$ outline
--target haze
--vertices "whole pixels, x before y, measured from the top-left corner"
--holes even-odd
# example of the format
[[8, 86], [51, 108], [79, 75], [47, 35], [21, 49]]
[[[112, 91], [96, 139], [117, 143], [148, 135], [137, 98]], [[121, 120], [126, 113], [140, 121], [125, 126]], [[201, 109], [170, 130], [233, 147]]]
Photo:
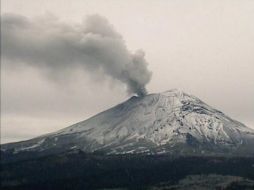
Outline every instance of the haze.
[[[131, 1], [115, 0], [102, 1], [96, 0], [65, 1], [55, 0], [50, 1], [36, 0], [1, 0], [1, 15], [8, 13], [22, 15], [30, 19], [51, 18], [57, 18], [66, 23], [80, 23], [88, 15], [98, 14], [106, 18], [114, 27], [117, 32], [122, 36], [127, 47], [132, 52], [141, 49], [145, 52], [145, 60], [149, 63], [148, 68], [152, 73], [151, 81], [146, 87], [149, 93], [162, 92], [173, 88], [177, 88], [198, 97], [208, 104], [250, 127], [254, 127], [254, 27], [253, 23], [254, 17], [254, 1], [246, 0], [239, 1], [233, 0], [198, 1], [192, 0], [172, 1], [156, 0]], [[84, 120], [97, 113], [113, 106], [129, 98], [130, 94], [126, 93], [126, 86], [97, 74], [91, 78], [90, 71], [74, 70], [74, 74], [66, 80], [67, 75], [63, 75], [59, 78], [57, 83], [43, 75], [39, 69], [18, 60], [5, 60], [1, 55], [1, 143], [24, 140], [63, 128], [79, 121]], [[6, 49], [1, 42], [1, 51]]]

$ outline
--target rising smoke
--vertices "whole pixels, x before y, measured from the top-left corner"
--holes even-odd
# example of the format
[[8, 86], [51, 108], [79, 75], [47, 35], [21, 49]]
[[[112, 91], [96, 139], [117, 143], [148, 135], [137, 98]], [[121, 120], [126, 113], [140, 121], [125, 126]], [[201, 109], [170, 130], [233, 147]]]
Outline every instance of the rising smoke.
[[151, 73], [147, 68], [147, 63], [144, 57], [144, 52], [140, 50], [134, 53], [129, 52], [120, 34], [116, 32], [112, 26], [105, 18], [98, 15], [88, 16], [84, 22], [80, 24], [67, 24], [60, 21], [56, 18], [52, 16], [38, 19], [29, 19], [20, 15], [4, 14], [2, 17], [2, 28], [1, 33], [2, 45], [1, 49], [3, 58], [6, 59], [8, 64], [26, 63], [38, 68], [46, 68], [53, 74], [71, 72], [70, 70], [82, 68], [92, 75], [102, 71], [104, 76], [108, 76], [125, 84], [127, 88], [128, 93], [142, 96], [146, 94], [146, 84], [150, 81]]

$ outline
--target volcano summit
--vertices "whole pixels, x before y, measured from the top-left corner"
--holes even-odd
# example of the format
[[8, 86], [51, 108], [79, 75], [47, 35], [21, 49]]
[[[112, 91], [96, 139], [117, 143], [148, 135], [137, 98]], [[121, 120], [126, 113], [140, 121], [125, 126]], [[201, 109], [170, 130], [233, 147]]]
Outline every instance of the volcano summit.
[[98, 114], [86, 120], [73, 125], [56, 132], [38, 137], [27, 141], [6, 144], [2, 145], [1, 149], [4, 153], [13, 154], [32, 152], [40, 153], [42, 155], [62, 152], [76, 149], [84, 152], [91, 153], [98, 152], [108, 154], [150, 154], [201, 155], [254, 155], [254, 130], [247, 127], [243, 124], [230, 118], [223, 113], [209, 106], [196, 97], [175, 89], [166, 92], [155, 94], [149, 94], [142, 97], [133, 96], [128, 100], [112, 108]]

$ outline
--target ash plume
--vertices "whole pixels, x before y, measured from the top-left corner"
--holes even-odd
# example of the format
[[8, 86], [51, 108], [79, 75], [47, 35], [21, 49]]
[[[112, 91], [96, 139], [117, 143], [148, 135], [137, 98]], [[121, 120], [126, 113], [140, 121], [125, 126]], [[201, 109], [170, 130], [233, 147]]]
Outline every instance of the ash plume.
[[151, 73], [147, 68], [147, 63], [145, 59], [145, 54], [141, 49], [134, 53], [128, 50], [122, 37], [105, 18], [98, 15], [94, 15], [88, 16], [81, 24], [70, 24], [64, 23], [52, 16], [43, 18], [31, 19], [19, 15], [9, 14], [4, 14], [2, 17], [2, 25], [1, 34], [2, 44], [1, 49], [3, 59], [7, 60], [6, 63], [14, 65], [21, 63], [25, 63], [37, 68], [48, 70], [51, 75], [59, 75], [63, 74], [67, 77], [69, 72], [74, 69], [83, 69], [92, 75], [103, 73], [103, 76], [109, 76], [114, 80], [122, 82], [126, 85], [128, 93], [142, 96], [146, 94], [146, 84], [150, 81]]

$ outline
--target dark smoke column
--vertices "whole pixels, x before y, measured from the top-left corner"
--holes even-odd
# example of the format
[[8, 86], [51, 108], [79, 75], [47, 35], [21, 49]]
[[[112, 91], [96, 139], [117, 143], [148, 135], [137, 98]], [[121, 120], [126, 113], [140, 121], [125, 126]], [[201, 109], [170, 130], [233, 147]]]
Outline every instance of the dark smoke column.
[[145, 87], [148, 82], [150, 81], [151, 77], [151, 73], [152, 72], [148, 71], [147, 66], [148, 65], [144, 57], [145, 55], [145, 53], [141, 50], [137, 50], [134, 55], [133, 53], [131, 56], [132, 58], [130, 65], [129, 63], [127, 71], [125, 71], [125, 75], [127, 76], [127, 82], [128, 92], [132, 94], [133, 93], [137, 94], [139, 96], [143, 96], [147, 94], [147, 91]]
[[67, 72], [71, 72], [75, 69], [82, 69], [92, 76], [102, 72], [105, 77], [110, 77], [125, 84], [129, 94], [136, 94], [143, 97], [146, 93], [146, 84], [151, 80], [151, 73], [147, 68], [147, 64], [144, 52], [140, 50], [134, 53], [128, 50], [122, 37], [105, 18], [98, 15], [94, 15], [88, 16], [81, 24], [65, 23], [61, 22], [59, 19], [48, 17], [41, 22], [35, 19], [31, 19], [18, 15], [8, 14], [4, 14], [1, 19], [2, 23], [2, 39], [2, 55], [5, 60], [10, 60], [6, 63], [15, 65], [20, 62], [28, 64], [39, 69], [46, 69], [48, 74], [52, 74], [53, 78], [63, 78], [54, 76], [61, 75], [69, 76]]

